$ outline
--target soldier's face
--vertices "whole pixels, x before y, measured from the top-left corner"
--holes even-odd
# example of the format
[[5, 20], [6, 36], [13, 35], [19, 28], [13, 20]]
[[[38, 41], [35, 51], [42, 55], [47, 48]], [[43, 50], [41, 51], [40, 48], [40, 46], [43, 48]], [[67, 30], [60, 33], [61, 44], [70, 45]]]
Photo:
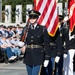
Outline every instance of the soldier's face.
[[32, 23], [32, 24], [36, 22], [37, 20], [37, 18], [33, 19], [30, 19], [30, 23]]

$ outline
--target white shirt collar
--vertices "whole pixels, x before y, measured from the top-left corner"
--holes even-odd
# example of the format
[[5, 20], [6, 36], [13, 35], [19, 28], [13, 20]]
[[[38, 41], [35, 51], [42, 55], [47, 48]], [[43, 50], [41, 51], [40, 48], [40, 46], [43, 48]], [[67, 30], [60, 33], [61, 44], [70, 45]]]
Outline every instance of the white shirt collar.
[[34, 30], [36, 28], [37, 24], [37, 22], [34, 26]]

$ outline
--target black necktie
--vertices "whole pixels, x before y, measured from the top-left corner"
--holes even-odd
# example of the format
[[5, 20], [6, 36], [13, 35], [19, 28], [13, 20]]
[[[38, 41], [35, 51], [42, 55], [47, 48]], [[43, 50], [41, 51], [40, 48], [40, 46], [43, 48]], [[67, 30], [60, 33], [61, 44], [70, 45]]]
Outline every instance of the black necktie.
[[34, 29], [34, 25], [31, 25], [31, 29]]

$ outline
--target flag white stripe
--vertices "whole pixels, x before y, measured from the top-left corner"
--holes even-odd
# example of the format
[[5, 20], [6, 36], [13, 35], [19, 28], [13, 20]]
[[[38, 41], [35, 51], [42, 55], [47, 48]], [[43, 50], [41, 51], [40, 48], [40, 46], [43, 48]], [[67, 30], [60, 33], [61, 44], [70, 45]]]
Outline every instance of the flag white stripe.
[[49, 26], [47, 29], [50, 33], [54, 25], [56, 17], [57, 17], [57, 7], [55, 10], [52, 18]]
[[[38, 20], [38, 23], [41, 23], [41, 25], [45, 25], [47, 28], [48, 31], [51, 36], [54, 36], [56, 32], [56, 29], [58, 25], [58, 22], [55, 21], [58, 21], [58, 18], [57, 18], [58, 14], [57, 14], [57, 7], [55, 3], [56, 2], [56, 0], [50, 0], [50, 4], [47, 5], [47, 3], [49, 0], [42, 0], [42, 4], [40, 5], [40, 4], [37, 5], [39, 6], [39, 10], [38, 10], [41, 14]], [[46, 5], [48, 6], [48, 9], [45, 10]], [[38, 2], [41, 0], [38, 0]], [[41, 15], [43, 16], [41, 17]], [[48, 24], [47, 26], [46, 24]], [[54, 27], [54, 29], [53, 28]], [[52, 31], [52, 30], [54, 30]], [[35, 0], [36, 1], [36, 0]], [[55, 6], [55, 7], [54, 7]], [[44, 13], [44, 14], [43, 13]], [[51, 15], [52, 14], [52, 15]], [[48, 23], [47, 23], [48, 22]], [[55, 22], [56, 22], [56, 23]], [[55, 24], [55, 25], [54, 25]]]
[[[48, 0], [43, 0], [42, 5], [41, 5], [39, 10], [38, 11], [42, 14], [44, 11], [44, 9]], [[39, 16], [39, 19], [37, 20], [39, 20], [41, 16]], [[44, 23], [43, 25], [45, 25]], [[42, 24], [41, 23], [41, 25], [42, 25]]]
[[[42, 26], [44, 24], [46, 24], [47, 20], [48, 22], [49, 16], [50, 14], [54, 5], [54, 0], [51, 0], [51, 2], [49, 6], [47, 7], [49, 7], [44, 18], [42, 22]], [[42, 7], [43, 7], [43, 6], [42, 5]]]
[[43, 0], [43, 2], [39, 10], [40, 13], [42, 14], [46, 5], [47, 1], [48, 0]]

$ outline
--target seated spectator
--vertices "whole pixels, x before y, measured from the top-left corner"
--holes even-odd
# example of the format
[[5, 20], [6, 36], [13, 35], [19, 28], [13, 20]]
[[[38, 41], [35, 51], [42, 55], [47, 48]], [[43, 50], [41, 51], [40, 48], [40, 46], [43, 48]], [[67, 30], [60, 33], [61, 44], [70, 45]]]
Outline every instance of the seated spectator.
[[18, 46], [19, 41], [20, 40], [15, 37], [12, 37], [12, 40], [11, 38], [10, 42], [14, 47], [10, 49], [12, 49], [12, 53], [13, 51], [17, 57], [18, 56], [19, 57], [21, 53], [21, 51]]
[[6, 37], [3, 33], [1, 40], [0, 38], [0, 44], [1, 50], [7, 54], [8, 60], [8, 61], [13, 60], [17, 57], [15, 56], [14, 55], [14, 54], [11, 49], [10, 46], [6, 41]]

